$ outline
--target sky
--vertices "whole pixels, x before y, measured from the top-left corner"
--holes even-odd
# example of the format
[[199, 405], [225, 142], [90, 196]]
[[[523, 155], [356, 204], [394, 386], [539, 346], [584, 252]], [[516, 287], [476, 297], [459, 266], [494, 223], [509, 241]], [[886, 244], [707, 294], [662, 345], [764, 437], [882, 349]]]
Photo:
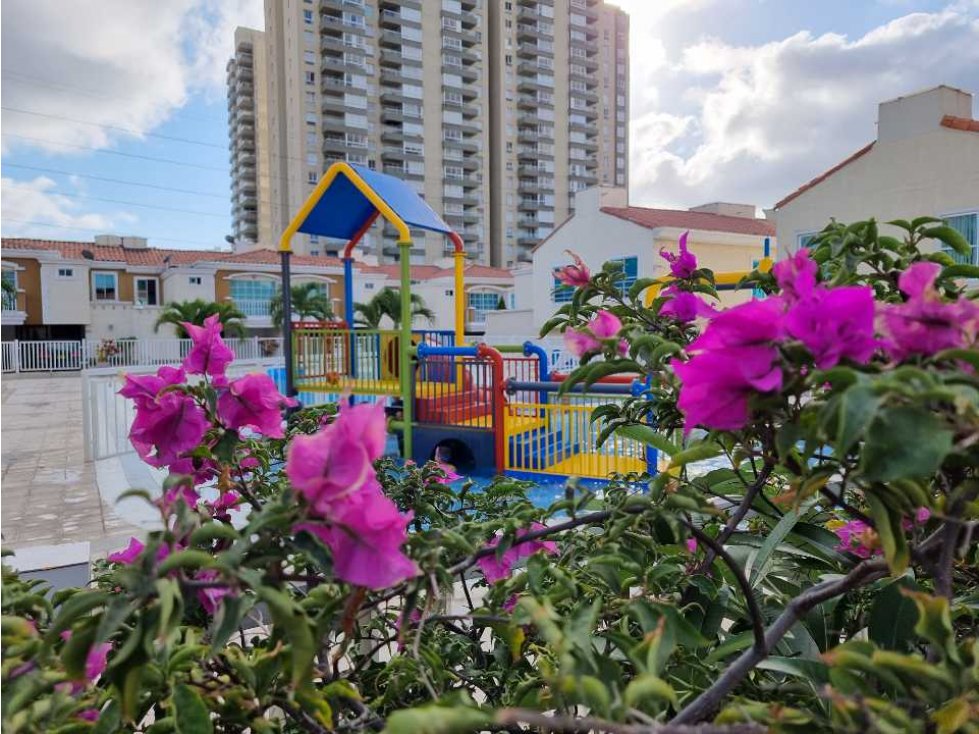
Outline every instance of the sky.
[[[631, 15], [630, 204], [682, 208], [719, 200], [768, 206], [874, 138], [878, 102], [942, 83], [979, 93], [979, 0], [614, 0]], [[146, 236], [154, 246], [198, 249], [223, 247], [231, 227], [225, 70], [237, 24], [262, 28], [262, 0], [5, 0], [2, 5], [0, 80], [2, 197], [0, 207], [2, 235], [90, 240], [97, 232]]]

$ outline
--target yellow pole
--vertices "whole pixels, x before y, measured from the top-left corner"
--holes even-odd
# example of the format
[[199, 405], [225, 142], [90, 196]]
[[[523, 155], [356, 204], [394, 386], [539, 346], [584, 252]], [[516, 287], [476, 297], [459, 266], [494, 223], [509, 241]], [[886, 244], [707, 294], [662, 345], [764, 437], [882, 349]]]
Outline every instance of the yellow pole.
[[460, 251], [454, 252], [455, 312], [455, 346], [463, 346], [465, 339], [465, 315], [466, 303], [464, 279], [465, 253]]
[[410, 292], [411, 282], [410, 259], [411, 239], [399, 240], [401, 287], [400, 297], [401, 303], [401, 328], [399, 358], [400, 385], [403, 408], [403, 443], [405, 460], [412, 460], [412, 429], [413, 411], [411, 390], [412, 376], [410, 361], [412, 348], [412, 326]]

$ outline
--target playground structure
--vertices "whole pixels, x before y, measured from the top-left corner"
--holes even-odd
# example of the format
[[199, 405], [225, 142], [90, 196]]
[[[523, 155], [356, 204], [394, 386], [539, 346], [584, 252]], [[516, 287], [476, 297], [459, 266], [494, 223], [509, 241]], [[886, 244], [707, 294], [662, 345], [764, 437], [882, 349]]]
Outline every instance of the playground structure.
[[[412, 228], [441, 233], [453, 242], [455, 263], [455, 322], [453, 331], [414, 330], [407, 318], [395, 329], [356, 329], [345, 321], [294, 324], [284, 318], [285, 391], [290, 395], [317, 396], [323, 401], [380, 399], [389, 404], [391, 430], [400, 434], [403, 458], [421, 462], [436, 458], [452, 464], [462, 473], [504, 473], [525, 477], [552, 475], [607, 479], [610, 474], [657, 472], [657, 453], [640, 442], [616, 436], [598, 445], [599, 427], [591, 422], [592, 410], [599, 405], [641, 394], [645, 386], [629, 377], [608, 378], [586, 389], [560, 390], [564, 375], [550, 372], [547, 352], [535, 343], [498, 347], [465, 343], [464, 253], [461, 239], [414, 191], [398, 178], [342, 162], [332, 164], [281, 237], [283, 311], [290, 314], [290, 239], [297, 232], [348, 240], [343, 252], [344, 274], [344, 317], [353, 315], [353, 249], [379, 216], [397, 230], [400, 253], [400, 296], [403, 314], [410, 314], [410, 253]], [[720, 274], [719, 283], [736, 283], [745, 273]], [[771, 268], [767, 242], [761, 269]]]

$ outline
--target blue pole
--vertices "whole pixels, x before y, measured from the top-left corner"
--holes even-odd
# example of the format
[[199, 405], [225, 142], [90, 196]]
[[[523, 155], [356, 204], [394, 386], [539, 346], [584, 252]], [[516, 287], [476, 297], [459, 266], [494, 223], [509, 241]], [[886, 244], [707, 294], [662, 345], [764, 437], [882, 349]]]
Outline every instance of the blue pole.
[[354, 333], [354, 329], [353, 322], [354, 318], [353, 283], [353, 260], [351, 256], [346, 256], [343, 261], [344, 265], [344, 317], [347, 322], [350, 332], [349, 336], [350, 374], [353, 379], [357, 377], [356, 337]]
[[[657, 475], [658, 455], [658, 451], [655, 447], [646, 446], [646, 456], [647, 472], [652, 476]], [[634, 380], [631, 387], [631, 392], [634, 397], [639, 397], [651, 387], [651, 376], [648, 376], [645, 381], [638, 380]], [[655, 422], [653, 418], [652, 410], [646, 412], [646, 421], [649, 426], [655, 427]]]
[[766, 258], [770, 257], [770, 250], [771, 248], [770, 237], [764, 237], [764, 243], [763, 254]]
[[422, 343], [417, 346], [416, 351], [418, 357], [423, 358], [429, 356], [462, 356], [473, 357], [477, 356], [477, 347], [458, 347], [438, 346]]
[[[547, 354], [543, 347], [528, 340], [523, 343], [524, 356], [528, 356], [537, 355], [539, 362], [539, 381], [550, 381], [550, 374]], [[542, 406], [547, 404], [548, 400], [548, 393], [541, 391], [538, 397], [539, 402]], [[542, 407], [540, 413], [543, 418], [547, 409]]]

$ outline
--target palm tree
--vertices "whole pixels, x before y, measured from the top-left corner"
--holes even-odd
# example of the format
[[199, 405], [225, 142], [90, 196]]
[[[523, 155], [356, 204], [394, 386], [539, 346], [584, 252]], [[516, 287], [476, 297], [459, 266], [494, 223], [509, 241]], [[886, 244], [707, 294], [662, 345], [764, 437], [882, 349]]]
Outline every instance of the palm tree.
[[[393, 322], [395, 328], [400, 326], [402, 318], [400, 290], [389, 287], [385, 287], [375, 294], [367, 304], [354, 303], [355, 319], [355, 325], [376, 330], [385, 316]], [[431, 324], [434, 320], [435, 313], [426, 306], [423, 299], [417, 294], [410, 294], [411, 310], [410, 318], [413, 323], [418, 317], [427, 319]]]
[[188, 338], [187, 332], [181, 323], [188, 322], [197, 325], [202, 325], [207, 317], [217, 314], [223, 327], [223, 335], [229, 337], [242, 337], [246, 334], [242, 321], [246, 316], [231, 303], [208, 302], [203, 299], [196, 299], [191, 301], [171, 302], [165, 306], [154, 326], [154, 330], [158, 331], [160, 326], [164, 324], [174, 325], [178, 338]]
[[[325, 321], [333, 319], [334, 315], [329, 302], [321, 286], [316, 283], [309, 282], [291, 286], [291, 308], [294, 317], [298, 315], [300, 323], [309, 319], [315, 321]], [[277, 328], [281, 328], [283, 321], [283, 313], [282, 294], [280, 288], [272, 298], [270, 306], [272, 322]]]

